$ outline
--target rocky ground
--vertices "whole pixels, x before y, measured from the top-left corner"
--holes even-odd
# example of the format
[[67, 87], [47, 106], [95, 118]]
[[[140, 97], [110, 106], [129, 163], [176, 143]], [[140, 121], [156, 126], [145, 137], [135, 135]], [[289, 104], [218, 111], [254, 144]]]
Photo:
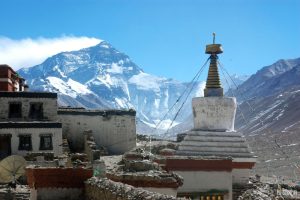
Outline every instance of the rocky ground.
[[285, 200], [300, 199], [300, 187], [290, 186], [289, 186], [285, 184], [273, 184], [258, 182], [256, 182], [248, 189], [241, 195], [236, 199], [241, 200]]
[[266, 133], [262, 135], [247, 136], [247, 139], [252, 149], [258, 157], [257, 162], [254, 169], [253, 174], [259, 174], [263, 175], [267, 177], [276, 177], [276, 182], [284, 182], [289, 181], [294, 183], [300, 180], [300, 146], [298, 142], [300, 139], [300, 135], [295, 131], [290, 131], [289, 133], [283, 134]]

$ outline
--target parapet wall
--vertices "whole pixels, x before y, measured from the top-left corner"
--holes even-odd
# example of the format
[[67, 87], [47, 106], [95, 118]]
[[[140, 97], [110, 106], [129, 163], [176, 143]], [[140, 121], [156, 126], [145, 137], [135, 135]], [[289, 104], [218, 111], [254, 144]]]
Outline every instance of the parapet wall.
[[86, 200], [119, 200], [136, 199], [143, 200], [150, 199], [171, 200], [175, 200], [176, 198], [174, 197], [161, 194], [152, 192], [139, 188], [134, 187], [129, 185], [117, 182], [112, 181], [106, 178], [100, 179], [94, 177], [89, 179], [88, 179], [85, 184], [85, 194]]

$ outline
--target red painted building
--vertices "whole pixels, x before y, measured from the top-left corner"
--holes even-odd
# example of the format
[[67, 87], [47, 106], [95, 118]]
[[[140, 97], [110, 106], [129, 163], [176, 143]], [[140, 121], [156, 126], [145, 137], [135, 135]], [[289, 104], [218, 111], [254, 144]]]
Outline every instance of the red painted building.
[[0, 91], [7, 91], [9, 92], [22, 91], [26, 90], [27, 86], [26, 84], [25, 86], [25, 79], [21, 78], [9, 65], [3, 64], [1, 65], [0, 66]]

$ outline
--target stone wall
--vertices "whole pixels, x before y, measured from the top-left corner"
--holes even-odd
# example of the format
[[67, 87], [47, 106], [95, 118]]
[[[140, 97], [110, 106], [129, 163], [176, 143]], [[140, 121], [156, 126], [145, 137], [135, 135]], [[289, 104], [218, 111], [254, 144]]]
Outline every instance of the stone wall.
[[110, 154], [121, 154], [135, 147], [136, 145], [136, 132], [135, 115], [135, 111], [101, 111], [63, 110], [59, 110], [58, 113], [59, 118], [63, 125], [63, 131], [64, 135], [68, 140], [71, 150], [75, 151], [83, 151], [84, 147], [84, 138], [83, 131], [91, 130], [94, 138], [97, 145], [100, 146], [106, 147]]
[[40, 188], [36, 190], [34, 189], [32, 189], [30, 195], [30, 200], [83, 200], [84, 198], [84, 189], [82, 188]]
[[134, 187], [126, 184], [115, 182], [105, 178], [101, 179], [95, 178], [94, 177], [86, 181], [85, 188], [85, 194], [86, 200], [120, 200], [137, 199], [142, 200], [151, 199], [170, 200], [174, 200], [177, 198], [153, 192], [152, 192], [139, 188]]
[[[48, 94], [46, 93], [36, 93], [36, 94], [31, 93], [27, 93], [27, 95], [27, 97], [23, 97], [21, 96], [26, 92], [15, 92], [20, 94], [16, 97], [4, 97], [0, 95], [0, 121], [7, 121], [9, 112], [9, 103], [13, 102], [17, 102], [22, 104], [22, 117], [17, 119], [12, 119], [15, 121], [33, 121], [29, 117], [30, 104], [33, 103], [43, 103], [43, 112], [44, 120], [55, 121], [57, 120], [57, 98], [38, 98], [38, 94], [41, 94], [41, 96], [45, 96]], [[29, 94], [32, 94], [32, 98], [30, 98], [30, 95], [28, 95]], [[53, 96], [57, 96], [55, 95], [50, 94]]]
[[85, 131], [84, 134], [84, 143], [85, 141], [84, 147], [84, 151], [87, 156], [88, 160], [93, 163], [94, 160], [100, 159], [100, 150], [98, 149], [93, 137], [92, 132], [93, 131]]

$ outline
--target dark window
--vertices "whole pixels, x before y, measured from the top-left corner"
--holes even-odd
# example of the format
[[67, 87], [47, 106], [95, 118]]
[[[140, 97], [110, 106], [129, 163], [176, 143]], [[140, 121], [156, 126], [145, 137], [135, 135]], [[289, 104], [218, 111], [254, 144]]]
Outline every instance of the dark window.
[[22, 116], [22, 104], [17, 102], [12, 102], [14, 103], [9, 103], [9, 118], [21, 118]]
[[53, 150], [52, 140], [52, 136], [50, 135], [41, 135], [40, 138], [40, 150]]
[[31, 136], [29, 135], [19, 135], [19, 148], [17, 149], [21, 150], [25, 150], [29, 151], [32, 150], [32, 145]]
[[31, 103], [30, 106], [29, 117], [32, 119], [42, 119], [43, 117], [43, 104], [41, 103]]

